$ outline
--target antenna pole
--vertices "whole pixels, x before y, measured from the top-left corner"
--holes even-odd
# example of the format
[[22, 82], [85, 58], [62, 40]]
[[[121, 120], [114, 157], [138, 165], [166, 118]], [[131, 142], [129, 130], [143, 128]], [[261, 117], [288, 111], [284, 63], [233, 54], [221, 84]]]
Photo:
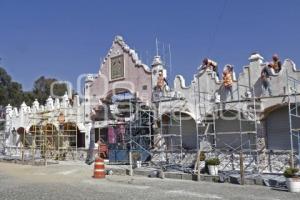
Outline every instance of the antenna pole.
[[170, 43], [168, 47], [169, 53], [169, 64], [170, 76], [168, 77], [171, 77], [172, 73], [172, 61], [171, 52], [171, 48]]
[[158, 39], [156, 37], [156, 56], [158, 56]]
[[163, 50], [162, 48], [163, 54], [162, 52], [163, 56], [162, 54], [163, 58], [163, 64], [166, 68], [167, 63], [166, 65], [166, 58], [165, 51], [165, 47], [164, 42], [162, 46]]

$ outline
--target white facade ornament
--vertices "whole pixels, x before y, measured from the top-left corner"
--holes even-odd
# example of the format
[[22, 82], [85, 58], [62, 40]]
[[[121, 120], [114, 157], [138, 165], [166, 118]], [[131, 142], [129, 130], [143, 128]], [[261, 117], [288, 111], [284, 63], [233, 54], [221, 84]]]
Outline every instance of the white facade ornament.
[[19, 113], [17, 108], [15, 106], [13, 109], [13, 115], [18, 116], [19, 116]]
[[248, 58], [250, 62], [254, 62], [258, 61], [260, 65], [261, 64], [262, 64], [264, 60], [264, 59], [259, 53], [255, 53], [253, 54]]
[[6, 120], [10, 120], [9, 119], [12, 115], [12, 107], [9, 103], [6, 107], [6, 113], [5, 117], [6, 115]]
[[6, 114], [10, 113], [12, 111], [12, 107], [9, 103], [6, 107]]
[[60, 102], [58, 98], [55, 98], [54, 107], [55, 109], [59, 109], [60, 107]]
[[24, 101], [21, 105], [20, 113], [26, 113], [27, 111], [27, 106], [25, 102]]
[[94, 79], [94, 75], [92, 74], [87, 74], [85, 80], [85, 82], [92, 82]]
[[69, 94], [65, 93], [62, 100], [62, 106], [63, 108], [67, 108], [69, 105], [69, 100], [68, 95]]
[[46, 109], [49, 110], [53, 110], [54, 108], [54, 104], [53, 100], [51, 96], [50, 95], [46, 101]]
[[123, 37], [119, 35], [118, 34], [115, 38], [115, 42], [123, 42]]
[[152, 63], [152, 67], [159, 65], [162, 65], [161, 57], [159, 56], [155, 56]]
[[31, 113], [31, 107], [29, 106], [27, 106], [27, 113]]
[[74, 101], [73, 106], [79, 107], [80, 105], [80, 100], [79, 95], [75, 95], [74, 97]]
[[39, 103], [37, 99], [35, 99], [35, 101], [33, 103], [33, 112], [37, 112], [39, 109]]

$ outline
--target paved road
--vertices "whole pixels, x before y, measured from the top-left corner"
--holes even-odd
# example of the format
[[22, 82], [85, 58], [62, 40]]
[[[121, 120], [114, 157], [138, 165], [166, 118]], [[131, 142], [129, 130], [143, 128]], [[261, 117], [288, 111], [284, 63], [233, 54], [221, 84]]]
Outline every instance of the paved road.
[[80, 164], [71, 164], [55, 165], [44, 167], [23, 166], [23, 165], [0, 163], [0, 200], [8, 199], [36, 200], [45, 199], [68, 199], [73, 200], [77, 199], [118, 200], [124, 199], [153, 200], [157, 199], [162, 200], [172, 199], [176, 200], [203, 199], [222, 199], [233, 200], [237, 199], [266, 200], [277, 200], [281, 199], [300, 200], [300, 194], [295, 194], [282, 191], [276, 191], [267, 187], [257, 186], [241, 186], [237, 185], [187, 181], [166, 179], [153, 179], [141, 177], [117, 176], [111, 176], [103, 180], [91, 179], [92, 170], [92, 166], [88, 166]]

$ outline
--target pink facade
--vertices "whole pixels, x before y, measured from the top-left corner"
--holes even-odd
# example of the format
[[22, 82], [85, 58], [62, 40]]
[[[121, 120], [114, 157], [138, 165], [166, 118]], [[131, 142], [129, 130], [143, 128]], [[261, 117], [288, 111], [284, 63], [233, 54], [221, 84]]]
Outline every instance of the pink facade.
[[116, 136], [115, 131], [113, 127], [108, 127], [108, 134], [107, 132], [108, 136], [108, 143], [111, 144], [115, 144], [116, 142]]
[[145, 102], [150, 102], [152, 94], [151, 74], [151, 70], [144, 64], [140, 61], [138, 57], [136, 52], [128, 47], [125, 43], [121, 37], [116, 37], [108, 54], [104, 60], [101, 66], [98, 77], [96, 77], [90, 87], [89, 94], [91, 98], [97, 98], [97, 101], [101, 100], [102, 101], [110, 96], [115, 93], [126, 91], [130, 91], [132, 94], [136, 94], [139, 99]]

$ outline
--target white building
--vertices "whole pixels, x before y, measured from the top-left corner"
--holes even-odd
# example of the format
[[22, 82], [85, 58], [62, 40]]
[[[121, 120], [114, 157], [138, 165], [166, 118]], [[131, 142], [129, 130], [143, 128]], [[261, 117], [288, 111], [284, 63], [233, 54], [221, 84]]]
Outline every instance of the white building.
[[[213, 72], [208, 71], [195, 75], [191, 83], [186, 85], [184, 78], [179, 75], [175, 77], [174, 88], [163, 88], [163, 96], [158, 104], [159, 111], [157, 115], [163, 115], [170, 112], [174, 113], [179, 112], [186, 117], [181, 123], [181, 141], [183, 149], [199, 149], [203, 138], [215, 148], [226, 151], [243, 148], [254, 152], [263, 165], [269, 165], [266, 155], [270, 155], [276, 153], [284, 155], [285, 165], [288, 161], [287, 155], [291, 149], [291, 129], [295, 130], [300, 128], [300, 123], [298, 117], [298, 109], [300, 85], [300, 74], [293, 61], [286, 59], [282, 64], [282, 69], [276, 76], [272, 76], [270, 81], [272, 88], [272, 96], [263, 96], [261, 72], [266, 65], [263, 57], [256, 52], [249, 57], [249, 63], [233, 81], [233, 100], [229, 99], [224, 89], [222, 80], [219, 80]], [[51, 130], [59, 130], [58, 115], [63, 112], [66, 123], [76, 124], [77, 140], [76, 144], [78, 148], [88, 148], [90, 140], [91, 120], [92, 109], [97, 110], [97, 119], [93, 127], [106, 138], [108, 133], [107, 129], [111, 123], [115, 123], [115, 118], [111, 117], [112, 111], [111, 102], [114, 95], [125, 93], [129, 92], [146, 105], [153, 108], [157, 103], [153, 103], [154, 98], [157, 98], [154, 88], [158, 79], [159, 70], [163, 72], [163, 77], [168, 75], [159, 56], [155, 57], [151, 67], [146, 65], [139, 59], [138, 54], [125, 43], [122, 37], [117, 36], [113, 42], [112, 46], [104, 60], [98, 73], [86, 76], [84, 101], [79, 103], [79, 97], [75, 96], [74, 103], [70, 104], [67, 94], [60, 100], [49, 97], [45, 106], [36, 101], [30, 107], [24, 103], [18, 108], [12, 108], [9, 104], [6, 108], [6, 130], [10, 135], [6, 142], [7, 146], [22, 145], [16, 142], [20, 134], [32, 131], [33, 127], [38, 124], [51, 124]], [[292, 116], [288, 105], [296, 107], [297, 113]], [[164, 131], [171, 134], [175, 130], [170, 128]], [[294, 147], [296, 151], [300, 146], [295, 142]], [[235, 118], [237, 114], [244, 119]], [[158, 121], [164, 119], [157, 116]], [[298, 140], [295, 135], [294, 141]], [[17, 137], [13, 130], [17, 132]]]

